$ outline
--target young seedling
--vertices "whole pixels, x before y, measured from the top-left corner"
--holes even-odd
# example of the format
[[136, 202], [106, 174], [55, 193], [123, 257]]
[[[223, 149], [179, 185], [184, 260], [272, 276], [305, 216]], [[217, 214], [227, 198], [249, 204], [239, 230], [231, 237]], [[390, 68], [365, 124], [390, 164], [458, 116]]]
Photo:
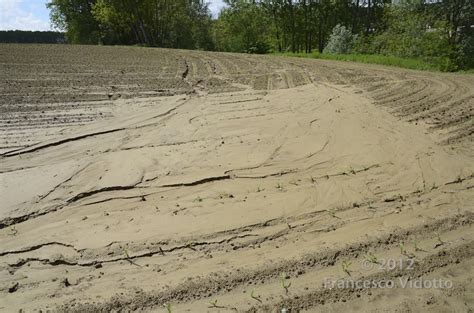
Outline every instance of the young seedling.
[[130, 264], [141, 267], [142, 266], [133, 261], [128, 252], [125, 248], [121, 247], [123, 252], [124, 252], [126, 259]]
[[129, 253], [128, 252], [125, 248], [121, 247], [123, 252], [125, 255], [128, 261], [130, 258]]
[[445, 241], [442, 240], [440, 236], [439, 232], [435, 232], [435, 233], [437, 237], [438, 242], [436, 243], [434, 248], [437, 248], [445, 244]]
[[400, 242], [399, 244], [400, 252], [402, 255], [406, 255], [407, 253], [407, 251], [403, 242]]
[[367, 261], [372, 263], [375, 264], [379, 264], [379, 261], [377, 257], [373, 254], [369, 252], [369, 253], [366, 254], [366, 259]]
[[312, 176], [310, 176], [311, 183], [316, 184], [317, 182], [317, 178]]
[[12, 226], [10, 229], [10, 235], [12, 236], [16, 236], [18, 232], [15, 226]]
[[427, 251], [419, 247], [417, 241], [413, 239], [412, 242], [414, 246], [415, 251], [418, 252], [425, 252]]
[[260, 188], [260, 186], [258, 186], [257, 189], [257, 193], [261, 192], [265, 190], [264, 188]]
[[351, 272], [350, 267], [352, 263], [348, 261], [343, 261], [341, 265], [342, 266], [342, 270], [349, 276], [351, 276]]
[[275, 187], [277, 190], [282, 191], [283, 191], [283, 184], [280, 182], [278, 182], [278, 183]]
[[250, 295], [252, 299], [253, 299], [259, 302], [260, 303], [262, 303], [261, 296], [259, 295], [255, 295], [255, 290], [252, 290], [251, 295]]
[[341, 219], [341, 218], [336, 215], [336, 210], [334, 209], [331, 209], [327, 210], [328, 214], [332, 217], [334, 218]]
[[209, 308], [222, 308], [224, 307], [220, 306], [217, 305], [218, 299], [213, 300], [215, 301], [210, 301], [209, 304], [210, 304]]
[[165, 253], [161, 246], [160, 245], [159, 250], [160, 253], [163, 257], [165, 254]]
[[283, 273], [280, 276], [280, 280], [282, 288], [285, 290], [285, 294], [288, 295], [289, 291], [289, 289], [291, 286], [291, 282], [287, 283], [286, 280], [286, 275], [287, 274]]
[[172, 306], [169, 302], [168, 304], [165, 304], [163, 305], [167, 311], [167, 313], [172, 313]]
[[233, 195], [226, 192], [221, 192], [218, 197], [220, 198], [218, 199], [233, 198], [235, 197]]
[[400, 242], [399, 245], [400, 249], [400, 253], [405, 256], [411, 259], [415, 257], [415, 255], [411, 253], [408, 252], [406, 248], [404, 243], [402, 242]]
[[298, 186], [298, 182], [295, 180], [291, 180], [289, 183], [293, 185]]
[[187, 241], [185, 245], [185, 247], [190, 249], [194, 251], [198, 251], [193, 247], [193, 242], [189, 241]]
[[201, 202], [204, 200], [199, 196], [198, 196], [192, 201], [195, 202]]

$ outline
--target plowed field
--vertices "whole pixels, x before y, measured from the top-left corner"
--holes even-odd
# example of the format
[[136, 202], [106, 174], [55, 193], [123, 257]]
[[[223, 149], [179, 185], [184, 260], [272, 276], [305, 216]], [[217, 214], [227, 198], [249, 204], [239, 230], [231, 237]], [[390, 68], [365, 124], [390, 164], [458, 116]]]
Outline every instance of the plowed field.
[[[44, 310], [75, 312], [166, 312], [169, 304], [172, 312], [280, 312], [283, 307], [289, 312], [468, 312], [474, 307], [474, 144], [474, 75], [423, 72], [363, 64], [267, 56], [129, 47], [45, 45], [0, 45], [0, 312]], [[353, 285], [369, 281], [372, 286]]]

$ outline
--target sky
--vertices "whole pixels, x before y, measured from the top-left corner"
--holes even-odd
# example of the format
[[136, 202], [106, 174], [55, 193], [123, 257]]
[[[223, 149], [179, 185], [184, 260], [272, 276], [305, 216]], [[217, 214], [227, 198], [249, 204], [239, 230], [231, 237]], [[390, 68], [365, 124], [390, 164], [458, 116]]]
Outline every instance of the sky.
[[[0, 0], [0, 30], [50, 30], [51, 26], [49, 20], [49, 11], [46, 7], [47, 0]], [[215, 17], [223, 6], [223, 0], [208, 0], [212, 12]]]

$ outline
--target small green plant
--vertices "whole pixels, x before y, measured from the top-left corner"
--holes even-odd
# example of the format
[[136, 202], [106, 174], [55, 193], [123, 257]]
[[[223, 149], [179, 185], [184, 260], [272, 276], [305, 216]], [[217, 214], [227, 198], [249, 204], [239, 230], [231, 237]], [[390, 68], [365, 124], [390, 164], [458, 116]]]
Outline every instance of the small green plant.
[[235, 197], [231, 194], [226, 192], [223, 192], [219, 193], [218, 198], [220, 199], [233, 198]]
[[343, 261], [341, 265], [342, 266], [342, 270], [349, 276], [351, 276], [351, 272], [350, 267], [352, 263], [348, 261]]
[[18, 232], [15, 226], [11, 226], [10, 229], [10, 235], [12, 236], [16, 236]]
[[445, 241], [442, 240], [439, 232], [435, 232], [437, 239], [438, 242], [436, 243], [435, 248], [439, 247], [445, 244]]
[[185, 243], [185, 247], [190, 249], [194, 251], [196, 251], [196, 248], [195, 250], [194, 245], [192, 241], [188, 241]]
[[417, 241], [413, 239], [412, 242], [412, 243], [414, 246], [415, 251], [418, 252], [426, 252], [425, 250], [419, 247]]
[[367, 255], [365, 256], [367, 261], [375, 264], [379, 264], [379, 261], [377, 257], [373, 254], [369, 252], [369, 253], [365, 254]]
[[275, 187], [277, 190], [282, 191], [283, 191], [283, 184], [280, 182], [279, 181]]
[[311, 183], [316, 184], [317, 182], [317, 178], [312, 176], [310, 176]]
[[285, 294], [288, 295], [289, 291], [289, 289], [291, 286], [291, 282], [287, 283], [286, 280], [286, 275], [287, 274], [283, 273], [280, 276], [280, 280], [282, 288], [285, 290]]
[[442, 240], [439, 232], [436, 232], [437, 239], [439, 243], [443, 244], [446, 243]]
[[208, 302], [210, 303], [210, 308], [219, 308], [219, 306], [217, 304], [218, 300], [216, 299], [213, 301]]
[[258, 186], [257, 189], [257, 193], [261, 192], [265, 190], [264, 188], [260, 188], [260, 186]]
[[328, 214], [332, 217], [334, 218], [341, 219], [341, 218], [336, 215], [336, 210], [334, 209], [331, 209], [327, 210]]
[[399, 243], [400, 252], [402, 255], [406, 255], [407, 253], [407, 251], [404, 243], [402, 242]]
[[192, 201], [195, 202], [201, 202], [204, 200], [199, 196], [198, 196]]
[[142, 266], [133, 261], [133, 260], [130, 256], [127, 250], [123, 247], [121, 247], [126, 259], [130, 264], [140, 267], [142, 267]]
[[289, 183], [293, 185], [298, 186], [299, 185], [297, 181], [293, 179], [293, 181], [292, 179]]
[[411, 259], [416, 257], [415, 256], [415, 255], [411, 253], [408, 252], [404, 243], [405, 242], [401, 242], [399, 243], [400, 253], [403, 255]]
[[123, 247], [121, 247], [123, 252], [125, 255], [127, 260], [130, 260], [130, 256], [127, 250]]
[[262, 303], [261, 296], [259, 295], [255, 295], [255, 290], [252, 290], [251, 295], [250, 293], [251, 298], [259, 302], [260, 303]]
[[167, 313], [172, 313], [172, 306], [169, 302], [168, 304], [165, 304], [163, 305], [167, 311]]

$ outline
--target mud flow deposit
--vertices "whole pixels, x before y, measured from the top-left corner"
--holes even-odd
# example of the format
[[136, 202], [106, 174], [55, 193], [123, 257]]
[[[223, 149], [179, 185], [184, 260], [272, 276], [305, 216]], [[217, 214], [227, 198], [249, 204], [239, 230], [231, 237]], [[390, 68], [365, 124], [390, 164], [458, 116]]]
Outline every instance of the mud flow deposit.
[[474, 306], [474, 233], [472, 228], [474, 205], [474, 76], [413, 71], [369, 65], [279, 57], [126, 47], [22, 45], [0, 45], [0, 161], [0, 311], [133, 312], [280, 312], [284, 308], [289, 312], [470, 312]]

